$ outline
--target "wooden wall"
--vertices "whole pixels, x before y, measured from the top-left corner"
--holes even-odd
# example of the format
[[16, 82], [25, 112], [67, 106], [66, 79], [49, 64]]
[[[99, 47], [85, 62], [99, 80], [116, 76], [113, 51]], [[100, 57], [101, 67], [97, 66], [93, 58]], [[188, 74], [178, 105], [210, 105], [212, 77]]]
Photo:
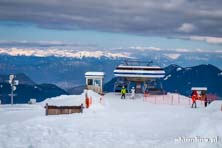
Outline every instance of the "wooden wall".
[[46, 104], [45, 108], [46, 110], [46, 115], [52, 115], [67, 114], [78, 113], [82, 113], [83, 111], [83, 104], [82, 104], [79, 106], [54, 106]]

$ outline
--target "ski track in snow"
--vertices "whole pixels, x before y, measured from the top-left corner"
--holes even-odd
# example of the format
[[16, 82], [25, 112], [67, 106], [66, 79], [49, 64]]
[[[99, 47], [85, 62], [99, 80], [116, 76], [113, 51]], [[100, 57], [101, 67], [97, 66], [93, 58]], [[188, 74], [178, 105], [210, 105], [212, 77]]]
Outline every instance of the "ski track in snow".
[[34, 105], [24, 105], [26, 104], [12, 106], [8, 105], [4, 105], [0, 106], [0, 148], [79, 148], [77, 147], [86, 148], [133, 148], [162, 147], [176, 148], [181, 147], [197, 147], [206, 148], [204, 147], [218, 148], [222, 147], [221, 140], [217, 143], [175, 143], [174, 140], [180, 136], [191, 137], [199, 136], [202, 137], [213, 137], [218, 136], [222, 137], [222, 121], [220, 108], [221, 102], [217, 101], [213, 102], [208, 108], [202, 108], [203, 104], [198, 104], [199, 108], [195, 109], [190, 108], [190, 105], [179, 105], [156, 104], [148, 102], [143, 102], [142, 96], [137, 96], [137, 99], [133, 100], [129, 99], [124, 100], [120, 100], [120, 96], [113, 93], [105, 94], [103, 105], [99, 103], [100, 96], [90, 91], [88, 95], [93, 97], [93, 106], [89, 109], [84, 109], [84, 113], [82, 114], [59, 115], [45, 116], [44, 106], [46, 102], [55, 105], [78, 105], [84, 102], [84, 94], [77, 96], [62, 96], [51, 99], [48, 99], [41, 103]]

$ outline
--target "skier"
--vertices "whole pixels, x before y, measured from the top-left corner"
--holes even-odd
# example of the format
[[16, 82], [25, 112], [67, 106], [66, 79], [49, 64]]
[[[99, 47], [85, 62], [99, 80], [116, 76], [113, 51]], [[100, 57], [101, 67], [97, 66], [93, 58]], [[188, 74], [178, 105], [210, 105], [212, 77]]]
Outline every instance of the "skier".
[[132, 87], [131, 92], [131, 98], [134, 99], [135, 99], [135, 89], [136, 88]]
[[121, 99], [125, 99], [126, 90], [127, 89], [123, 86], [121, 90]]
[[195, 108], [197, 108], [196, 101], [196, 100], [198, 96], [197, 92], [195, 91], [193, 91], [191, 95], [192, 101], [192, 105], [191, 107], [192, 109], [195, 104]]

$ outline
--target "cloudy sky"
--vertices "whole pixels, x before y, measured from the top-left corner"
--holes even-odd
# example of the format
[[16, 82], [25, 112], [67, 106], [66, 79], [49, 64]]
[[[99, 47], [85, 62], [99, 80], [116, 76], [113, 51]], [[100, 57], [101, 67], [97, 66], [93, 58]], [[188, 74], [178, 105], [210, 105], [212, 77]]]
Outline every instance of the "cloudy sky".
[[184, 49], [193, 50], [197, 49], [206, 50], [222, 50], [222, 0], [120, 0], [32, 0], [0, 0], [0, 46], [4, 47], [11, 46], [37, 46], [44, 47], [57, 46], [64, 47], [79, 46], [87, 48], [102, 48], [107, 49], [112, 48], [143, 47], [143, 46], [167, 49]]

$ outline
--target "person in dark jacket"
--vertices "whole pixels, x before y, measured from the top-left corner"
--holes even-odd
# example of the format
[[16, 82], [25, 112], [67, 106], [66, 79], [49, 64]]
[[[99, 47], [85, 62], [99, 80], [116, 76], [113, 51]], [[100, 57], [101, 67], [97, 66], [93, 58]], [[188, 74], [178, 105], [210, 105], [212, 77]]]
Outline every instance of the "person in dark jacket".
[[207, 101], [207, 97], [208, 96], [204, 95], [204, 103], [205, 107], [207, 107], [208, 99]]

